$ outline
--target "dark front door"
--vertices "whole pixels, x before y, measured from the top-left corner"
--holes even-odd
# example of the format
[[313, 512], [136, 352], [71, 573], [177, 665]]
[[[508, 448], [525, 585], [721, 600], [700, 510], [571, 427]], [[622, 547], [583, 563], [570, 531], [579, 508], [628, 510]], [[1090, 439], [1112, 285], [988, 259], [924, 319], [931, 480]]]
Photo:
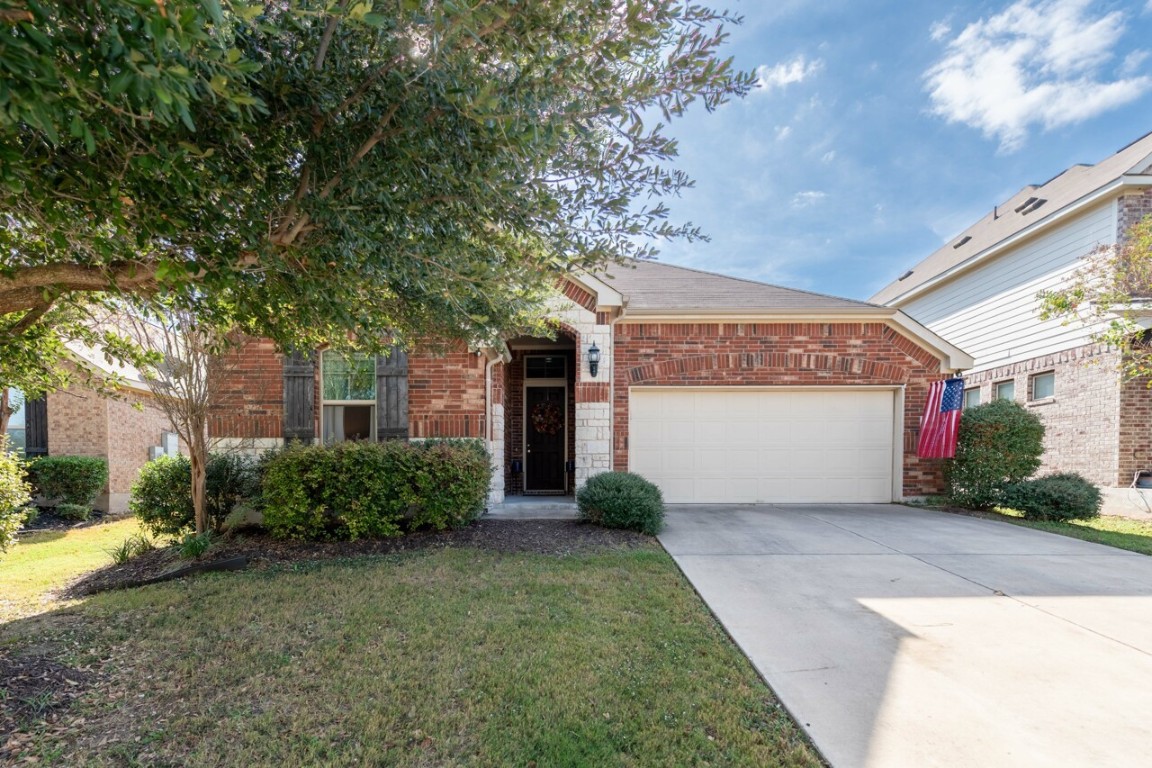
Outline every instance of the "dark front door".
[[525, 467], [525, 491], [564, 493], [566, 489], [564, 467], [564, 459], [566, 439], [566, 388], [561, 386], [531, 386], [526, 389], [525, 402], [526, 448]]

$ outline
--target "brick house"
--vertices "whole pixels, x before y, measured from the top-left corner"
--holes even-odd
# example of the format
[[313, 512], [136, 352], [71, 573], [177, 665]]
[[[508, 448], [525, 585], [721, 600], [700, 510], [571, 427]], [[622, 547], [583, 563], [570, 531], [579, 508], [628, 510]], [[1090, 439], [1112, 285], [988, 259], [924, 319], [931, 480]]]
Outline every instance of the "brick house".
[[995, 398], [1012, 398], [1038, 413], [1047, 427], [1042, 472], [1074, 471], [1105, 487], [1129, 487], [1137, 471], [1152, 469], [1152, 394], [1142, 381], [1124, 381], [1117, 370], [1117, 353], [1091, 343], [1091, 327], [1038, 319], [1039, 291], [1060, 287], [1095, 248], [1117, 244], [1131, 225], [1152, 211], [1152, 137], [1150, 133], [1094, 166], [1076, 165], [1041, 185], [1028, 185], [872, 297], [871, 301], [903, 311], [972, 354], [975, 365], [965, 373], [967, 406]]
[[[8, 430], [13, 449], [29, 458], [50, 455], [92, 456], [105, 459], [108, 464], [109, 481], [93, 506], [112, 514], [126, 512], [131, 487], [145, 463], [156, 454], [180, 450], [176, 434], [166, 416], [155, 404], [151, 393], [135, 371], [120, 368], [116, 371], [124, 376], [123, 383], [113, 398], [78, 384], [26, 403], [20, 390], [10, 390], [21, 406], [9, 423]], [[98, 370], [106, 364], [94, 354], [85, 355]]]
[[899, 310], [651, 262], [640, 262], [596, 276], [577, 275], [565, 280], [550, 312], [558, 327], [557, 338], [508, 338], [498, 349], [395, 352], [382, 358], [346, 358], [330, 352], [281, 356], [268, 341], [253, 340], [234, 354], [232, 384], [214, 413], [209, 432], [219, 444], [258, 449], [280, 445], [287, 439], [330, 442], [345, 439], [461, 437], [484, 440], [494, 459], [493, 503], [509, 494], [570, 494], [593, 474], [612, 469], [637, 471], [660, 485], [668, 502], [884, 502], [941, 491], [940, 462], [915, 457], [919, 420], [930, 382], [971, 365], [971, 358]]

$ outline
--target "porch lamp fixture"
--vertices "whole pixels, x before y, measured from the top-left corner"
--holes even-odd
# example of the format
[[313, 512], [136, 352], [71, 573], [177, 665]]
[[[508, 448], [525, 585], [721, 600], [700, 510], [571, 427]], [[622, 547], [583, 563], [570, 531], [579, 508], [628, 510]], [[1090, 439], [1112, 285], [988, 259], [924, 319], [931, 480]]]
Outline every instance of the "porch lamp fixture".
[[600, 349], [593, 343], [591, 347], [587, 351], [587, 356], [591, 377], [595, 378], [597, 376], [600, 360]]

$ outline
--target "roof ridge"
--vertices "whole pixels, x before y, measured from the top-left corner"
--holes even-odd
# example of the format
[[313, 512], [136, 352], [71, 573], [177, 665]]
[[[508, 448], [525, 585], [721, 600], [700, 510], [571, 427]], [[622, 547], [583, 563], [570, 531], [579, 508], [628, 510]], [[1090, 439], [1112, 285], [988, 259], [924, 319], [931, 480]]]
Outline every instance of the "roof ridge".
[[881, 307], [881, 305], [850, 298], [780, 285], [706, 270], [658, 261], [654, 259], [647, 259], [643, 260], [629, 257], [627, 261], [637, 264], [650, 264], [731, 280], [747, 283], [753, 285], [770, 288], [824, 298], [854, 303], [871, 307]]

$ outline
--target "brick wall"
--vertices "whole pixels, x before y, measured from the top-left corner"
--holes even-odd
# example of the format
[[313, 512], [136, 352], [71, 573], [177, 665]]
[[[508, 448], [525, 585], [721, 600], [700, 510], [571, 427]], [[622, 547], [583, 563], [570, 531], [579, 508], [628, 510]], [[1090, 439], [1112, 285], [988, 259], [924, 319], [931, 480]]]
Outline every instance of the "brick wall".
[[410, 436], [414, 438], [457, 437], [482, 438], [486, 437], [485, 400], [485, 358], [467, 350], [462, 345], [438, 354], [413, 352], [409, 357], [409, 404]]
[[[1016, 401], [1033, 409], [1045, 425], [1044, 452], [1040, 474], [1062, 471], [1076, 472], [1101, 485], [1128, 484], [1132, 477], [1117, 477], [1121, 394], [1116, 355], [1095, 345], [1088, 345], [1013, 363], [965, 376], [966, 388], [980, 387], [980, 402], [990, 402], [997, 383], [1014, 381]], [[1052, 371], [1055, 375], [1055, 395], [1049, 401], [1034, 401], [1031, 395], [1031, 376]], [[1142, 452], [1133, 444], [1136, 455], [1148, 456], [1148, 445]], [[1132, 441], [1140, 439], [1134, 433]]]
[[216, 374], [222, 376], [220, 396], [210, 415], [209, 426], [209, 437], [270, 438], [281, 438], [283, 433], [283, 357], [276, 352], [274, 344], [267, 339], [251, 339], [244, 342], [240, 348], [229, 353], [219, 366]]
[[1152, 189], [1145, 189], [1138, 192], [1132, 192], [1119, 196], [1117, 203], [1117, 224], [1118, 228], [1117, 235], [1118, 240], [1122, 240], [1128, 229], [1146, 216], [1152, 215]]
[[48, 409], [49, 455], [72, 455], [104, 458], [108, 462], [109, 480], [97, 502], [98, 507], [114, 514], [126, 510], [129, 491], [143, 465], [148, 461], [150, 447], [161, 445], [161, 432], [174, 430], [148, 394], [125, 391], [119, 398], [107, 398], [81, 386], [75, 386], [48, 395]]
[[617, 470], [627, 469], [628, 388], [639, 386], [706, 385], [793, 386], [818, 385], [905, 385], [903, 494], [910, 496], [937, 494], [943, 490], [942, 461], [917, 458], [915, 454], [919, 421], [930, 382], [942, 378], [939, 360], [931, 353], [882, 323], [794, 323], [790, 324], [698, 323], [627, 323], [617, 324], [614, 343], [616, 391], [613, 407], [615, 424], [614, 465]]
[[1147, 377], [1125, 381], [1119, 385], [1119, 405], [1118, 464], [1116, 484], [1119, 488], [1131, 485], [1136, 472], [1152, 470], [1152, 389], [1148, 388], [1152, 381]]

